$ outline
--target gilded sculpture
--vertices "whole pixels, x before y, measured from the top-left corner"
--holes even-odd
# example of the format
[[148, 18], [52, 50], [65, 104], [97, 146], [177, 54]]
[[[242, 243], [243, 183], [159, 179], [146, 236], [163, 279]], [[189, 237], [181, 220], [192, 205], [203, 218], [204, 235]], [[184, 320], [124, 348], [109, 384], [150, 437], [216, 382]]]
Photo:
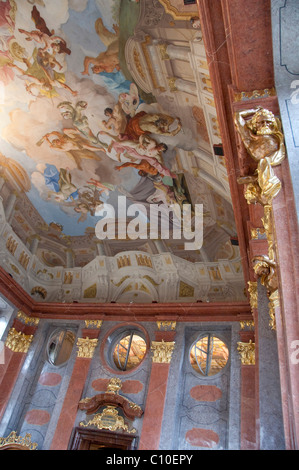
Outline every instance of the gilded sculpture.
[[284, 140], [279, 119], [274, 116], [272, 112], [261, 107], [256, 108], [239, 112], [235, 114], [235, 124], [247, 151], [253, 160], [257, 162], [257, 169], [253, 175], [243, 176], [238, 179], [238, 183], [248, 185], [245, 192], [245, 197], [249, 203], [258, 202], [264, 205], [271, 203], [272, 199], [277, 195], [281, 188], [281, 183], [278, 177], [274, 173], [273, 167], [281, 164], [285, 157], [285, 149]]
[[120, 379], [118, 378], [111, 378], [107, 387], [107, 392], [110, 393], [114, 393], [118, 394], [122, 386], [122, 383]]
[[258, 164], [254, 175], [243, 176], [238, 179], [238, 183], [247, 185], [244, 194], [248, 203], [260, 203], [264, 208], [264, 216], [262, 220], [267, 238], [268, 242], [268, 255], [263, 255], [255, 256], [252, 261], [256, 276], [260, 278], [262, 284], [266, 287], [269, 300], [270, 327], [275, 330], [275, 308], [279, 306], [279, 299], [277, 265], [274, 242], [274, 226], [272, 210], [272, 204], [273, 198], [277, 195], [281, 188], [281, 182], [274, 172], [273, 167], [280, 165], [285, 158], [286, 154], [283, 134], [281, 130], [281, 124], [279, 119], [270, 111], [261, 107], [260, 107], [239, 112], [235, 114], [235, 124], [245, 147], [249, 155]]

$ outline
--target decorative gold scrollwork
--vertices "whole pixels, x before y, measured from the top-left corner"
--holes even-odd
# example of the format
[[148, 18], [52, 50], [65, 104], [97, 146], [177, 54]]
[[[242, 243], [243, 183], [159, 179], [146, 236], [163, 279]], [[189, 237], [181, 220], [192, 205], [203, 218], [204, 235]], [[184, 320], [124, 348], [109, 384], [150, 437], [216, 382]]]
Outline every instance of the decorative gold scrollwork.
[[85, 427], [94, 426], [98, 429], [106, 429], [111, 431], [115, 431], [121, 429], [129, 433], [136, 433], [136, 429], [129, 430], [128, 424], [126, 425], [123, 417], [119, 415], [118, 409], [114, 406], [108, 405], [101, 413], [95, 414], [93, 418], [86, 423], [80, 421], [80, 426]]

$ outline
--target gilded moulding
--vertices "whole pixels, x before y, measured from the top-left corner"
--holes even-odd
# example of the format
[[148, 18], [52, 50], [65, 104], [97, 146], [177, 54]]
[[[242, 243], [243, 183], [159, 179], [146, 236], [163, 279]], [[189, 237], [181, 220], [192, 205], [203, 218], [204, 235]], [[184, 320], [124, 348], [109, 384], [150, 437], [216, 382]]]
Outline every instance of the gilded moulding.
[[6, 338], [5, 344], [8, 348], [14, 352], [16, 352], [27, 353], [30, 345], [33, 338], [33, 335], [26, 335], [22, 332], [18, 332], [15, 328], [11, 328], [8, 333], [7, 340]]
[[153, 353], [152, 361], [155, 363], [170, 363], [172, 356], [172, 355], [174, 348], [175, 342], [164, 342], [162, 339], [162, 342], [160, 342], [152, 341], [151, 345], [151, 349]]
[[79, 338], [77, 342], [78, 349], [77, 356], [83, 358], [92, 358], [96, 347], [98, 342], [98, 339], [91, 339], [87, 337], [88, 338]]
[[242, 365], [255, 365], [255, 343], [253, 343], [251, 339], [248, 343], [242, 342], [238, 342], [237, 349], [239, 353]]

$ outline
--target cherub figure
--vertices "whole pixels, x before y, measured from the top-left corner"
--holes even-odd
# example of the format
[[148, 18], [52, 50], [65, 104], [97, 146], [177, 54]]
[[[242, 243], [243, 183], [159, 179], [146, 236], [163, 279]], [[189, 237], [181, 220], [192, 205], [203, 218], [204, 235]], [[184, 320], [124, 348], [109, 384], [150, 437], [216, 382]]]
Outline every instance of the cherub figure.
[[126, 115], [125, 114], [120, 103], [118, 102], [114, 107], [113, 109], [109, 107], [105, 108], [104, 112], [105, 116], [109, 119], [102, 121], [102, 127], [106, 130], [111, 132], [111, 131], [117, 135], [123, 133], [126, 127], [127, 121]]

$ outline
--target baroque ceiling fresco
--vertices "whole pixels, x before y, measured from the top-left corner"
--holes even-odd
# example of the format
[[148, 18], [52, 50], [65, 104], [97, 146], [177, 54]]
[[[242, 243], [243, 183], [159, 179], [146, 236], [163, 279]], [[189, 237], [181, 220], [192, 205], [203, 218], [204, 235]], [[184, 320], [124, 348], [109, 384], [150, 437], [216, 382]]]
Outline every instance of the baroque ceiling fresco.
[[[1, 0], [0, 5], [0, 114], [0, 153], [2, 220], [1, 266], [13, 276], [31, 295], [38, 294], [37, 300], [57, 301], [74, 299], [88, 301], [121, 301], [134, 299], [163, 301], [192, 300], [245, 300], [242, 271], [224, 156], [221, 152], [221, 143], [213, 94], [200, 27], [191, 20], [196, 14], [196, 5], [180, 6], [184, 2], [161, 0]], [[166, 208], [175, 203], [183, 210], [184, 204], [203, 206], [203, 243], [200, 249], [185, 250], [183, 239], [162, 239], [115, 237], [101, 241], [96, 235], [96, 227], [107, 205], [114, 206], [117, 218], [119, 196], [125, 196], [127, 206], [142, 203], [148, 212], [152, 204]], [[130, 269], [140, 274], [138, 280], [132, 286]], [[134, 263], [124, 255], [134, 251]], [[118, 294], [111, 294], [111, 284], [118, 287]], [[175, 281], [175, 296], [168, 297]], [[141, 276], [138, 268], [145, 270]], [[149, 223], [147, 211], [144, 216]]]

